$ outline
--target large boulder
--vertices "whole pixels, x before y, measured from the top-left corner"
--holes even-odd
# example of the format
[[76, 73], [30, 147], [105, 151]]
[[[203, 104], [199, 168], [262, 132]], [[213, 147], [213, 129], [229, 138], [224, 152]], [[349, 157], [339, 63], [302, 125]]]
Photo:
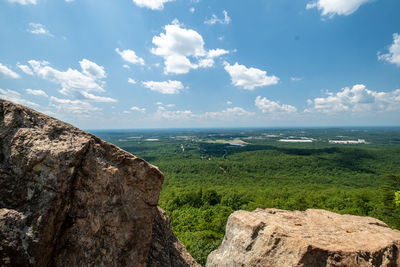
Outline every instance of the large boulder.
[[238, 266], [341, 266], [400, 266], [400, 231], [390, 229], [386, 224], [374, 218], [345, 215], [340, 215], [329, 211], [310, 209], [303, 212], [299, 211], [286, 211], [274, 209], [258, 209], [252, 212], [238, 211], [229, 216], [225, 237], [221, 246], [209, 255], [206, 266], [227, 266], [231, 267]]
[[149, 259], [149, 253], [152, 240], [152, 226], [157, 213], [157, 204], [164, 176], [157, 168], [109, 143], [103, 141], [93, 135], [80, 130], [70, 125], [25, 107], [0, 99], [0, 266], [147, 266]]

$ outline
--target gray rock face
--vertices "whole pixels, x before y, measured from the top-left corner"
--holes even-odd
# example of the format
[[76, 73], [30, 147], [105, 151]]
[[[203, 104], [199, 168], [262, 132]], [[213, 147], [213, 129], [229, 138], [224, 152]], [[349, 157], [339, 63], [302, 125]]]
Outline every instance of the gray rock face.
[[157, 212], [157, 203], [164, 177], [157, 168], [109, 143], [67, 124], [22, 106], [0, 99], [0, 266], [146, 266], [152, 238], [152, 226]]
[[155, 220], [153, 224], [153, 237], [149, 256], [148, 267], [191, 267], [189, 266], [197, 267], [201, 267], [186, 250], [186, 249], [172, 232], [169, 219], [166, 213], [160, 208], [158, 208], [157, 213]]
[[230, 216], [227, 224], [225, 237], [221, 246], [208, 256], [206, 266], [231, 266], [333, 266], [400, 266], [400, 231], [390, 229], [386, 224], [374, 218], [345, 215], [341, 215], [327, 211], [310, 209], [306, 211], [286, 211], [274, 209], [258, 210], [253, 212], [237, 211]]

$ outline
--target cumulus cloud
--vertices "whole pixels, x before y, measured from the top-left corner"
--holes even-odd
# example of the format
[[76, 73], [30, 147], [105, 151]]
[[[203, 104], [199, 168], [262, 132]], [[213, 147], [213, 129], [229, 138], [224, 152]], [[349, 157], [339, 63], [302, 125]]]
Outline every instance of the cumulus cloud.
[[260, 109], [262, 113], [293, 113], [297, 112], [297, 111], [296, 107], [289, 105], [285, 104], [281, 104], [278, 102], [273, 101], [269, 100], [265, 97], [261, 98], [261, 96], [257, 96], [255, 100], [255, 106], [259, 109]]
[[218, 49], [213, 49], [209, 50], [207, 56], [210, 58], [220, 57], [221, 56], [229, 53], [229, 51], [223, 49], [217, 48]]
[[133, 1], [137, 6], [147, 8], [154, 10], [162, 10], [164, 7], [164, 3], [175, 1], [176, 0], [133, 0]]
[[153, 54], [158, 55], [163, 57], [165, 61], [165, 73], [186, 73], [193, 68], [197, 68], [197, 66], [191, 63], [188, 57], [190, 56], [197, 57], [205, 56], [206, 52], [204, 48], [204, 41], [201, 35], [192, 29], [183, 29], [175, 20], [175, 23], [165, 26], [165, 33], [162, 33], [158, 36], [153, 36], [152, 42], [156, 47], [151, 50]]
[[29, 66], [25, 65], [24, 65], [17, 63], [17, 67], [26, 74], [31, 75], [33, 75], [33, 72]]
[[168, 80], [168, 81], [159, 82], [153, 81], [148, 81], [142, 82], [143, 86], [153, 91], [155, 91], [159, 92], [163, 94], [176, 94], [180, 93], [180, 91], [184, 89], [184, 88], [183, 84], [179, 81], [172, 80]]
[[365, 85], [361, 84], [356, 84], [352, 88], [348, 87], [342, 88], [338, 93], [326, 92], [326, 97], [315, 98], [314, 100], [308, 100], [309, 108], [304, 111], [311, 112], [315, 111], [330, 114], [346, 112], [358, 113], [362, 115], [368, 114], [365, 112], [375, 112], [396, 111], [400, 111], [400, 89], [389, 92], [380, 92], [367, 89]]
[[353, 13], [358, 10], [359, 7], [364, 4], [371, 1], [372, 0], [319, 0], [316, 2], [310, 3], [306, 5], [306, 9], [309, 9], [316, 8], [321, 11], [321, 15], [324, 16], [330, 17], [330, 18], [336, 15], [349, 15]]
[[236, 62], [234, 65], [230, 65], [228, 62], [224, 62], [224, 67], [227, 72], [230, 76], [234, 86], [241, 87], [247, 90], [253, 90], [257, 87], [267, 86], [277, 84], [279, 80], [279, 78], [275, 76], [267, 76], [267, 72], [253, 67], [248, 68], [244, 65], [240, 65]]
[[[182, 27], [176, 19], [173, 23], [164, 27], [166, 33], [162, 33], [158, 36], [154, 36], [152, 42], [156, 47], [152, 48], [151, 52], [156, 55], [160, 56], [164, 58], [164, 71], [167, 75], [168, 73], [183, 74], [187, 73], [192, 69], [196, 69], [200, 67], [212, 67], [214, 64], [214, 58], [228, 53], [228, 51], [221, 49], [215, 49], [207, 52], [204, 48], [204, 41], [201, 35], [197, 32], [191, 29], [186, 29]], [[198, 61], [197, 63], [193, 63], [190, 58], [190, 57]]]
[[193, 7], [192, 7], [188, 10], [192, 13], [196, 12], [195, 11], [195, 8]]
[[222, 11], [224, 17], [223, 18], [219, 18], [214, 14], [211, 15], [213, 16], [209, 19], [204, 21], [204, 23], [209, 25], [213, 25], [217, 23], [224, 24], [229, 24], [231, 22], [231, 18], [228, 15], [227, 11], [225, 10]]
[[39, 90], [29, 89], [29, 88], [25, 90], [27, 93], [32, 95], [46, 97], [47, 99], [48, 95], [43, 90]]
[[11, 101], [15, 103], [27, 106], [29, 106], [37, 108], [39, 105], [35, 103], [25, 99], [21, 97], [21, 94], [16, 91], [11, 90], [7, 89], [1, 89], [0, 87], [0, 99], [3, 99]]
[[131, 78], [128, 78], [128, 83], [135, 84], [137, 83], [137, 81]]
[[31, 4], [35, 5], [37, 4], [37, 0], [8, 0], [8, 2], [13, 3], [15, 3], [23, 5], [27, 5]]
[[135, 111], [137, 111], [141, 113], [145, 113], [146, 112], [146, 108], [140, 108], [136, 106], [132, 106], [130, 109], [130, 110]]
[[7, 78], [11, 78], [16, 79], [20, 77], [19, 75], [10, 69], [6, 66], [1, 63], [0, 64], [0, 78], [4, 78], [3, 77]]
[[79, 62], [83, 73], [94, 78], [95, 79], [101, 79], [106, 78], [106, 74], [103, 66], [100, 66], [93, 62], [86, 59], [84, 59]]
[[144, 59], [137, 56], [135, 52], [135, 51], [127, 49], [122, 51], [121, 52], [119, 48], [116, 48], [115, 51], [121, 56], [124, 61], [134, 64], [145, 65], [145, 63]]
[[55, 97], [50, 97], [50, 101], [49, 106], [53, 107], [60, 112], [66, 113], [77, 114], [83, 114], [88, 115], [92, 113], [93, 112], [100, 111], [101, 109], [97, 107], [94, 106], [87, 101], [83, 100], [77, 100], [63, 99]]
[[385, 54], [378, 53], [378, 59], [384, 61], [394, 64], [400, 67], [400, 34], [396, 33], [394, 33], [393, 36], [393, 42], [389, 48], [389, 52]]
[[54, 68], [50, 67], [48, 62], [42, 61], [30, 60], [29, 63], [34, 73], [39, 77], [57, 84], [61, 85], [60, 93], [71, 97], [84, 98], [98, 102], [116, 102], [116, 100], [108, 97], [103, 97], [94, 95], [90, 92], [106, 92], [103, 87], [105, 83], [101, 78], [107, 77], [103, 67], [97, 65], [97, 64], [86, 59], [83, 59], [80, 63], [83, 72], [69, 68], [65, 71], [61, 71]]
[[27, 30], [29, 32], [33, 34], [43, 35], [52, 36], [53, 36], [46, 28], [43, 24], [38, 23], [34, 23], [32, 22], [28, 24], [29, 26]]

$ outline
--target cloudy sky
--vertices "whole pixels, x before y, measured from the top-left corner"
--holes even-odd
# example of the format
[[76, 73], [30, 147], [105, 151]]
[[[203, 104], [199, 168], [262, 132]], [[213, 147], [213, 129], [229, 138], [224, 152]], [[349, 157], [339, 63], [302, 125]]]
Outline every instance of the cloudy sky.
[[400, 126], [400, 0], [394, 0], [213, 0], [117, 0], [113, 1], [81, 0], [0, 0], [0, 97], [28, 106], [86, 129], [172, 128], [179, 127], [314, 126]]

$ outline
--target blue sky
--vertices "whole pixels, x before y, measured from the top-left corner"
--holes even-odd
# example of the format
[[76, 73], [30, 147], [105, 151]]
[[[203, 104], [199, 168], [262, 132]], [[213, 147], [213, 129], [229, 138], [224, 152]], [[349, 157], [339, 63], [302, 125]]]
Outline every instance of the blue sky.
[[251, 0], [121, 0], [115, 1], [81, 0], [0, 0], [0, 97], [31, 107], [85, 129], [137, 128], [283, 126], [400, 126], [400, 0], [297, 0]]

